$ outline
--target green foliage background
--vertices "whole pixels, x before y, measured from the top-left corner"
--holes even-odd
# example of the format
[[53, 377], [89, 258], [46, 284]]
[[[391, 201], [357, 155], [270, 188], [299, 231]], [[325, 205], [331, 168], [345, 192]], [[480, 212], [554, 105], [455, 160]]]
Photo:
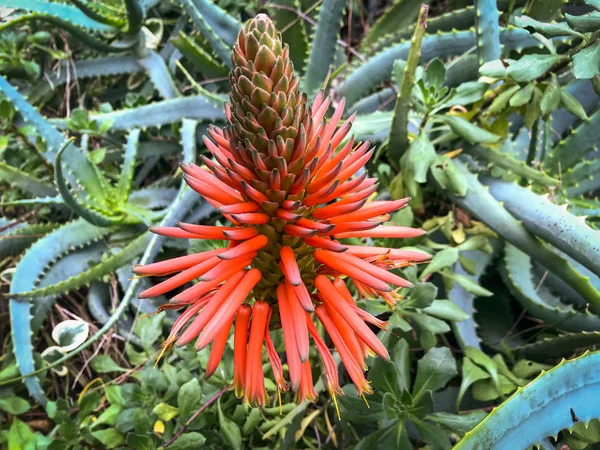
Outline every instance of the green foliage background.
[[[442, 449], [593, 448], [600, 439], [600, 354], [593, 352], [600, 341], [600, 153], [600, 1], [529, 0], [428, 1], [428, 12], [419, 1], [299, 0], [253, 1], [161, 0], [0, 0], [0, 342], [0, 446], [10, 449], [132, 448], [137, 449], [258, 448]], [[233, 351], [229, 344], [217, 373], [208, 381], [202, 377], [209, 353], [185, 347], [171, 350], [155, 365], [175, 315], [171, 310], [153, 314], [165, 298], [142, 302], [136, 297], [151, 281], [130, 278], [133, 265], [206, 249], [207, 244], [150, 236], [147, 226], [182, 221], [214, 224], [218, 219], [213, 210], [183, 184], [178, 166], [207, 152], [201, 139], [209, 124], [224, 125], [231, 49], [242, 22], [264, 11], [279, 27], [305, 91], [312, 97], [323, 85], [337, 103], [345, 96], [347, 115], [357, 113], [353, 133], [358, 140], [372, 139], [379, 149], [365, 170], [379, 178], [382, 198], [413, 197], [409, 207], [390, 218], [395, 224], [426, 229], [426, 236], [404, 240], [381, 239], [373, 245], [413, 248], [432, 254], [431, 263], [401, 270], [416, 285], [395, 308], [368, 300], [361, 306], [390, 322], [390, 331], [379, 334], [390, 350], [392, 364], [371, 358], [368, 378], [376, 393], [359, 399], [344, 372], [345, 396], [337, 398], [341, 420], [322, 379], [317, 381], [318, 402], [295, 405], [291, 393], [284, 394], [279, 407], [275, 385], [267, 382], [273, 405], [262, 410], [247, 408], [226, 389], [231, 384]], [[315, 352], [315, 375], [321, 374]]]

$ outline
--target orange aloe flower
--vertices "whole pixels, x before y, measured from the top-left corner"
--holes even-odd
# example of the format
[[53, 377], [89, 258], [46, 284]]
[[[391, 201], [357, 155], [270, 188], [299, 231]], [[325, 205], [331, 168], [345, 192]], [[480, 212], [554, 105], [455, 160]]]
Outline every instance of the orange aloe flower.
[[[337, 368], [324, 336], [329, 336], [359, 394], [372, 392], [365, 375], [367, 356], [375, 355], [388, 360], [388, 352], [370, 326], [386, 329], [387, 323], [359, 308], [345, 282], [350, 281], [363, 298], [382, 298], [392, 307], [401, 297], [397, 289], [411, 287], [411, 283], [389, 270], [428, 260], [427, 254], [397, 249], [347, 245], [339, 241], [344, 238], [408, 238], [423, 235], [422, 230], [385, 224], [391, 213], [407, 205], [409, 198], [392, 201], [368, 201], [377, 191], [377, 181], [362, 170], [374, 151], [369, 142], [357, 145], [349, 134], [355, 116], [343, 122], [344, 100], [334, 109], [331, 120], [324, 119], [332, 100], [319, 92], [309, 107], [306, 94], [300, 92], [287, 47], [268, 16], [259, 15], [243, 27], [233, 48], [230, 103], [225, 107], [229, 123], [223, 130], [212, 126], [203, 141], [214, 158], [202, 157], [202, 165], [182, 166], [186, 182], [229, 221], [232, 226], [215, 226], [180, 223], [173, 227], [153, 227], [152, 232], [175, 238], [225, 240], [228, 247], [189, 255], [134, 268], [136, 275], [170, 277], [139, 294], [147, 298], [179, 290], [163, 308], [187, 308], [176, 321], [165, 344], [185, 345], [195, 340], [196, 350], [212, 344], [205, 377], [209, 377], [218, 369], [232, 326], [234, 330], [234, 367], [232, 390], [250, 404], [261, 406], [269, 401], [264, 383], [263, 354], [268, 357], [278, 391], [295, 391], [297, 401], [316, 400], [310, 356], [311, 340], [317, 349], [331, 396], [341, 395]], [[279, 355], [270, 334], [281, 327], [285, 351]]]

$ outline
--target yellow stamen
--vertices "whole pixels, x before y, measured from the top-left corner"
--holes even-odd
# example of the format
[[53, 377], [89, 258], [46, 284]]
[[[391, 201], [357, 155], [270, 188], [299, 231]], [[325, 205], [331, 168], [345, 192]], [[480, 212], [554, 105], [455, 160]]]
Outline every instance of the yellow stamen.
[[278, 394], [279, 406], [280, 415], [283, 415], [282, 405], [281, 390], [279, 389], [277, 390]]
[[363, 393], [362, 397], [367, 407], [370, 408], [370, 406], [364, 394]]
[[338, 416], [338, 420], [341, 420], [341, 416], [340, 412], [339, 407], [335, 393], [332, 388], [331, 385], [330, 386], [328, 382], [328, 389], [332, 398], [335, 408], [337, 416]]
[[163, 347], [154, 365], [154, 369], [155, 368], [157, 367], [160, 360], [163, 356], [166, 351], [170, 348], [174, 340], [174, 338], [171, 338], [166, 341], [165, 341], [162, 346]]

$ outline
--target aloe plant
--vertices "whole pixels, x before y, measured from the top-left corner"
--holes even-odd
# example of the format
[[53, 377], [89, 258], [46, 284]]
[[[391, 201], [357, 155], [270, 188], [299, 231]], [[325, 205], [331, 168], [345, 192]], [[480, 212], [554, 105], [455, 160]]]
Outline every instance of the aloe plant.
[[[229, 401], [193, 396], [195, 402], [215, 402], [216, 411], [202, 425], [221, 432], [200, 434], [190, 418], [191, 407], [170, 391], [148, 415], [167, 425], [163, 431], [153, 423], [126, 429], [105, 427], [108, 413], [79, 440], [105, 447], [125, 445], [136, 448], [176, 447], [178, 432], [214, 446], [237, 448], [264, 440], [270, 445], [318, 447], [324, 435], [337, 446], [408, 448], [424, 441], [430, 448], [520, 448], [526, 445], [583, 447], [600, 439], [598, 413], [593, 402], [595, 352], [564, 363], [559, 361], [600, 345], [600, 210], [599, 115], [600, 4], [595, 0], [567, 8], [562, 0], [475, 1], [473, 6], [451, 9], [462, 2], [422, 2], [392, 0], [379, 12], [372, 2], [277, 0], [271, 3], [183, 0], [173, 2], [76, 0], [69, 2], [0, 0], [0, 7], [17, 8], [0, 27], [0, 126], [6, 136], [0, 138], [0, 209], [0, 280], [10, 280], [11, 351], [2, 362], [0, 384], [17, 391], [22, 380], [34, 400], [55, 414], [46, 371], [65, 368], [111, 330], [129, 337], [140, 313], [151, 314], [164, 299], [151, 303], [135, 298], [153, 284], [143, 277], [130, 280], [132, 267], [169, 255], [210, 250], [192, 240], [180, 242], [145, 233], [150, 225], [172, 226], [179, 220], [206, 222], [213, 209], [179, 183], [176, 162], [194, 162], [209, 124], [225, 124], [232, 51], [244, 20], [258, 12], [267, 12], [290, 47], [289, 55], [309, 105], [320, 88], [333, 94], [333, 107], [344, 101], [354, 140], [372, 139], [378, 149], [365, 170], [378, 177], [381, 200], [413, 197], [409, 207], [388, 218], [398, 226], [423, 228], [426, 234], [405, 239], [374, 238], [366, 244], [395, 249], [402, 245], [432, 256], [430, 264], [401, 268], [401, 274], [416, 287], [396, 292], [407, 298], [395, 305], [363, 300], [358, 304], [370, 314], [389, 320], [389, 328], [378, 336], [388, 346], [393, 364], [368, 359], [368, 379], [376, 393], [367, 398], [370, 409], [346, 387], [336, 406], [320, 381], [316, 388], [319, 404], [285, 405], [293, 397], [284, 393], [281, 418], [278, 407], [247, 411]], [[76, 289], [86, 300], [85, 308], [101, 328], [77, 348], [38, 358], [45, 342], [45, 324], [55, 302]], [[154, 339], [134, 332], [127, 355], [136, 365], [159, 350], [156, 346], [162, 325], [172, 325], [173, 316], [155, 317]], [[172, 362], [182, 358], [182, 378], [206, 365], [208, 356], [183, 348], [168, 356], [163, 372], [172, 377]], [[226, 343], [222, 378], [211, 382], [220, 389], [230, 382], [227, 361], [234, 350]], [[14, 419], [11, 436], [28, 440], [27, 423]], [[64, 31], [74, 62], [53, 40], [57, 30]], [[560, 390], [561, 414], [549, 414], [551, 393]], [[118, 280], [116, 308], [109, 297], [111, 280]], [[125, 404], [112, 395], [108, 402], [122, 415]], [[0, 411], [20, 411], [0, 396]], [[279, 331], [273, 329], [275, 349], [284, 353]], [[60, 405], [63, 428], [70, 408]], [[344, 244], [365, 244], [360, 238], [350, 238]], [[112, 362], [106, 370], [127, 371]], [[344, 422], [331, 424], [338, 413]]]

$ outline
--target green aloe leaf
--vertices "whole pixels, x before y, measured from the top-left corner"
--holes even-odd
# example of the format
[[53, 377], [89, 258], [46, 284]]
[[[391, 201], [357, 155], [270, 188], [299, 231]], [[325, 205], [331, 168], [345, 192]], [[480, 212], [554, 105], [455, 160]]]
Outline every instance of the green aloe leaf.
[[312, 39], [309, 55], [303, 80], [304, 86], [304, 91], [308, 94], [309, 98], [313, 97], [317, 90], [321, 88], [334, 61], [336, 45], [340, 30], [340, 24], [343, 16], [343, 12], [347, 2], [344, 0], [324, 0], [321, 7], [314, 35]]
[[[472, 430], [455, 446], [455, 450], [475, 450], [481, 448], [507, 449], [526, 448], [538, 443], [547, 436], [554, 436], [561, 430], [571, 428], [575, 422], [586, 423], [592, 419], [600, 417], [600, 406], [596, 400], [600, 392], [600, 380], [597, 368], [600, 361], [600, 353], [588, 353], [571, 361], [565, 361], [547, 372], [543, 372], [540, 376], [524, 388], [520, 388], [506, 401], [496, 408]], [[557, 414], [558, 410], [566, 413]]]
[[51, 197], [56, 195], [57, 193], [54, 187], [15, 167], [0, 161], [0, 181], [8, 184], [32, 195], [42, 197], [48, 196]]

